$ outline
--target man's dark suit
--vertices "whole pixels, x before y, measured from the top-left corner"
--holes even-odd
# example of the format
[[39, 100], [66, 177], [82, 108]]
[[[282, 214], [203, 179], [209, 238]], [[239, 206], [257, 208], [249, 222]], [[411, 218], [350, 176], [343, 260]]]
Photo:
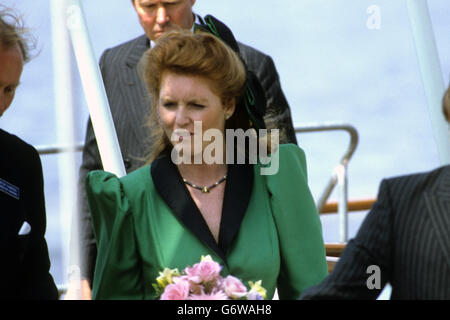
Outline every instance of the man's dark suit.
[[[128, 173], [135, 170], [144, 164], [142, 160], [146, 155], [147, 150], [148, 132], [144, 125], [149, 109], [149, 101], [145, 87], [137, 73], [136, 67], [142, 55], [149, 47], [149, 41], [144, 35], [135, 39], [104, 52], [100, 61], [100, 66], [123, 158], [125, 167]], [[267, 129], [280, 128], [280, 143], [297, 143], [289, 107], [280, 85], [279, 77], [272, 59], [268, 56], [248, 46], [239, 43], [240, 52], [249, 69], [255, 72], [265, 90], [267, 99], [267, 112], [265, 118]], [[94, 135], [91, 122], [89, 120], [86, 136], [81, 166], [79, 175], [80, 179], [79, 186], [82, 212], [80, 225], [81, 233], [81, 245], [82, 255], [87, 259], [88, 271], [82, 267], [83, 276], [92, 279], [96, 251], [96, 247], [90, 220], [90, 215], [84, 193], [84, 178], [89, 171], [102, 168], [96, 139]]]
[[[37, 152], [34, 148], [17, 137], [0, 129], [0, 146], [1, 150], [0, 165], [0, 243], [1, 256], [0, 271], [1, 276], [0, 283], [0, 297], [7, 299], [58, 299], [58, 293], [52, 277], [49, 272], [50, 263], [47, 245], [44, 237], [46, 226], [46, 218], [41, 161]], [[30, 228], [19, 233], [25, 221], [29, 224]]]
[[[388, 179], [381, 183], [378, 199], [367, 216], [354, 239], [349, 242], [333, 272], [320, 284], [305, 291], [301, 298], [308, 299], [375, 299], [388, 281], [392, 287], [391, 299], [450, 299], [450, 166], [445, 166], [430, 172]], [[366, 269], [371, 265], [379, 265], [381, 273], [381, 288], [369, 290], [367, 286], [368, 278], [376, 273]], [[369, 283], [374, 283], [370, 278]]]

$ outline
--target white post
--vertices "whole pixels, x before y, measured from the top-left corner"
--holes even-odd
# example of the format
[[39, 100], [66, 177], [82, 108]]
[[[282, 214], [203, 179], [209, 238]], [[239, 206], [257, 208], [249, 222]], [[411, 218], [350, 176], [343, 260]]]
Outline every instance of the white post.
[[347, 175], [347, 170], [345, 165], [341, 164], [335, 168], [335, 174], [337, 178], [338, 188], [338, 195], [339, 199], [338, 204], [339, 229], [339, 242], [343, 243], [347, 242], [348, 238], [348, 198]]
[[119, 177], [123, 177], [126, 173], [113, 121], [99, 67], [91, 43], [81, 4], [79, 0], [67, 0], [67, 9], [66, 13], [67, 21], [67, 26], [70, 32], [73, 46], [88, 106], [93, 127], [95, 133], [104, 170], [115, 174]]
[[62, 240], [63, 261], [62, 265], [64, 277], [69, 276], [69, 273], [76, 277], [79, 272], [75, 272], [80, 268], [66, 267], [70, 264], [77, 266], [79, 261], [78, 251], [76, 247], [70, 248], [71, 244], [71, 234], [78, 231], [77, 219], [73, 219], [77, 213], [77, 174], [75, 148], [76, 143], [75, 138], [74, 101], [73, 90], [73, 79], [71, 55], [71, 51], [68, 32], [65, 26], [65, 1], [57, 0], [51, 0], [53, 59], [54, 89], [54, 98], [57, 128], [58, 145], [73, 146], [73, 151], [58, 154], [59, 179], [59, 200], [60, 229]]
[[448, 126], [442, 113], [442, 98], [445, 90], [439, 58], [436, 45], [430, 16], [428, 6], [426, 0], [407, 0], [408, 11], [415, 43], [417, 55], [428, 105], [432, 125], [435, 139], [438, 147], [440, 161], [442, 165], [450, 164], [450, 140], [448, 137]]
[[[74, 135], [75, 129], [73, 114], [73, 88], [71, 66], [72, 66], [70, 44], [71, 38], [86, 98], [104, 169], [115, 174], [120, 177], [126, 174], [108, 102], [98, 64], [93, 51], [81, 6], [79, 0], [52, 0], [52, 25], [54, 61], [54, 81], [55, 101], [58, 125], [59, 144], [74, 146], [74, 151], [76, 143]], [[74, 241], [70, 248], [70, 240], [71, 234], [78, 234], [78, 219], [73, 219], [77, 213], [77, 200], [76, 196], [77, 178], [76, 158], [73, 152], [60, 154], [61, 204], [61, 222], [63, 237], [64, 271], [72, 284], [80, 284], [79, 253], [78, 241]], [[80, 298], [78, 290], [71, 290], [72, 299]]]

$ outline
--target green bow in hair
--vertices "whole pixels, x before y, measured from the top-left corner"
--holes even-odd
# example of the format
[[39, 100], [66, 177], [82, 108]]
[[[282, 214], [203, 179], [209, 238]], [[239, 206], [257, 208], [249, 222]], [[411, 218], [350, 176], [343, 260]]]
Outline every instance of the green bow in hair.
[[219, 38], [237, 53], [241, 59], [246, 69], [246, 87], [245, 92], [239, 104], [243, 104], [249, 117], [250, 122], [250, 126], [256, 129], [267, 129], [264, 120], [264, 115], [266, 111], [266, 99], [264, 91], [259, 80], [253, 72], [249, 70], [241, 56], [238, 44], [231, 30], [222, 22], [210, 15], [208, 15], [203, 19], [199, 19], [201, 20], [200, 24], [195, 23], [194, 28], [194, 32], [198, 31], [198, 30], [210, 33]]

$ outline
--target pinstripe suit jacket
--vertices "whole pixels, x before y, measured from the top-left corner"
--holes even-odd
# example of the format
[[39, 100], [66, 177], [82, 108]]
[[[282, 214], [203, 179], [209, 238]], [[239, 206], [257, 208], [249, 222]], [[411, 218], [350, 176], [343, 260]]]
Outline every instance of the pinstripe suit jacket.
[[[430, 172], [400, 177], [384, 180], [381, 184], [377, 201], [368, 214], [354, 239], [349, 242], [333, 272], [320, 284], [305, 291], [301, 298], [308, 299], [376, 299], [387, 282], [392, 286], [391, 299], [450, 299], [450, 166], [445, 166]], [[370, 265], [379, 265], [381, 273], [381, 288], [369, 290], [367, 286], [368, 277], [374, 275], [373, 271], [366, 271]]]
[[[148, 139], [148, 134], [144, 124], [149, 108], [149, 101], [145, 87], [138, 76], [136, 67], [142, 55], [149, 47], [149, 41], [144, 35], [104, 52], [100, 60], [100, 67], [119, 143], [127, 172], [132, 172], [144, 164], [143, 158], [147, 152], [145, 143]], [[255, 72], [260, 81], [266, 93], [267, 103], [267, 112], [265, 118], [267, 128], [280, 128], [280, 143], [297, 143], [289, 107], [280, 85], [279, 77], [272, 59], [268, 56], [246, 45], [239, 43], [241, 54], [249, 69]], [[79, 194], [81, 213], [80, 229], [82, 257], [84, 261], [82, 269], [83, 275], [90, 279], [93, 272], [96, 250], [95, 242], [90, 221], [90, 216], [84, 192], [84, 178], [89, 171], [102, 168], [97, 142], [89, 119], [88, 123], [80, 171]]]

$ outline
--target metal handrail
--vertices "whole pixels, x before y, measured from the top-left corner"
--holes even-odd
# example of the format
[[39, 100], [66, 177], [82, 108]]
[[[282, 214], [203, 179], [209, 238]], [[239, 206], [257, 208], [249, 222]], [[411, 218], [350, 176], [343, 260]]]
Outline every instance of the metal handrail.
[[339, 164], [335, 168], [329, 182], [325, 188], [317, 203], [317, 206], [319, 213], [323, 211], [323, 209], [335, 186], [339, 183], [339, 193], [338, 210], [340, 230], [340, 242], [346, 242], [348, 238], [348, 219], [347, 215], [348, 211], [347, 207], [348, 203], [347, 176], [347, 166], [356, 149], [359, 139], [358, 132], [352, 125], [341, 123], [323, 122], [325, 123], [311, 123], [299, 125], [294, 127], [295, 133], [331, 131], [346, 131], [350, 136], [350, 142], [348, 147], [341, 159]]
[[67, 152], [79, 152], [83, 150], [83, 143], [79, 143], [74, 146], [51, 145], [43, 145], [35, 146], [35, 148], [41, 156], [42, 155], [46, 155], [62, 153]]
[[[347, 131], [350, 135], [350, 142], [348, 147], [341, 159], [340, 164], [346, 167], [351, 158], [355, 151], [359, 140], [359, 136], [357, 130], [351, 124], [330, 123], [324, 122], [326, 123], [313, 123], [303, 124], [295, 127], [295, 133], [309, 132], [332, 131]], [[337, 178], [336, 175], [333, 175], [318, 201], [317, 206], [320, 213], [322, 211], [324, 206], [335, 186], [337, 182]]]
[[[361, 199], [359, 200], [353, 200], [348, 202], [348, 212], [358, 212], [368, 210], [372, 207], [376, 200], [377, 199]], [[337, 213], [338, 211], [338, 207], [339, 203], [334, 201], [332, 202], [327, 202], [320, 213], [320, 215], [333, 214]]]

